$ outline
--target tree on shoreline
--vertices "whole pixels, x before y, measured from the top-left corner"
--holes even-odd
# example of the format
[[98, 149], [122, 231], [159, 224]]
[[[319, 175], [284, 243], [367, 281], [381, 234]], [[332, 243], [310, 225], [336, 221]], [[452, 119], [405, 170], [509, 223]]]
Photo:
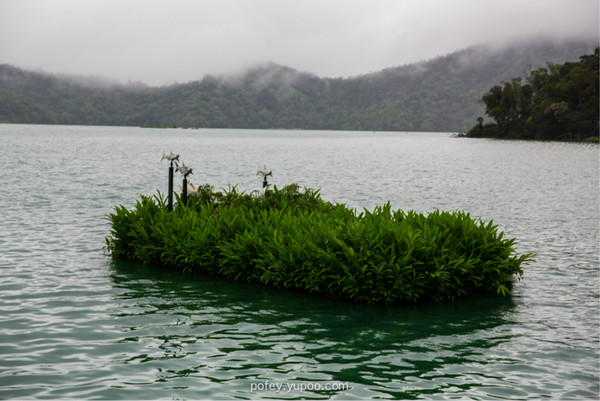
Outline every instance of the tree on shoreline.
[[[236, 75], [226, 76], [205, 76], [201, 80], [156, 87], [135, 83], [124, 84], [87, 77], [56, 75], [24, 70], [0, 63], [0, 123], [150, 126], [201, 128], [226, 128], [394, 131], [429, 131], [456, 132], [468, 128], [478, 116], [484, 115], [484, 106], [479, 101], [483, 92], [498, 82], [507, 81], [524, 70], [541, 67], [549, 61], [559, 63], [578, 60], [580, 55], [593, 52], [597, 41], [575, 41], [561, 44], [543, 41], [516, 43], [502, 49], [491, 49], [485, 46], [469, 48], [423, 62], [394, 67], [377, 72], [346, 78], [322, 78], [273, 63], [255, 65]], [[559, 107], [555, 110], [558, 117], [562, 118]]]
[[569, 62], [562, 64], [548, 64], [546, 68], [541, 68], [531, 71], [524, 85], [519, 77], [514, 79], [509, 83], [504, 82], [491, 88], [480, 98], [485, 105], [485, 114], [495, 121], [484, 125], [481, 120], [466, 133], [470, 137], [491, 137], [516, 139], [580, 140], [598, 136], [599, 114], [599, 47], [593, 54], [581, 56], [579, 62]]

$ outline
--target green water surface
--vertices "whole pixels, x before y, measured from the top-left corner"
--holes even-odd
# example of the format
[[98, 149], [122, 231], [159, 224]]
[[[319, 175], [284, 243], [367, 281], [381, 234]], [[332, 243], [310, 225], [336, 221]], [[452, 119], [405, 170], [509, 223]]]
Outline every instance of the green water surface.
[[[160, 130], [129, 128], [0, 125], [0, 183], [0, 399], [458, 399], [597, 399], [599, 395], [599, 147], [590, 144], [453, 139], [446, 134], [410, 133], [363, 133], [217, 130]], [[273, 183], [282, 186], [291, 182], [321, 189], [323, 198], [366, 209], [390, 201], [393, 207], [420, 211], [461, 209], [485, 220], [493, 219], [508, 236], [519, 239], [518, 252], [535, 252], [538, 256], [510, 297], [466, 299], [452, 304], [426, 304], [382, 307], [357, 304], [211, 277], [191, 276], [154, 267], [113, 260], [102, 250], [109, 228], [105, 217], [116, 204], [132, 205], [139, 195], [166, 189], [167, 164], [159, 158], [169, 150], [182, 154], [182, 160], [195, 169], [191, 179], [195, 184], [239, 184], [241, 190], [260, 189], [261, 177], [256, 176], [257, 166], [266, 163], [273, 171]]]

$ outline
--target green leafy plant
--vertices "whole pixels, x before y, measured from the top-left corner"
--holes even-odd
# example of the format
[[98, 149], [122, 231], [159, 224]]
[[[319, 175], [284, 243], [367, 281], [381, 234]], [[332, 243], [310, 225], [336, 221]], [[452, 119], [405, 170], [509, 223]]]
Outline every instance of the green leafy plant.
[[177, 205], [172, 212], [167, 211], [162, 193], [152, 197], [142, 196], [131, 210], [119, 205], [108, 218], [112, 227], [105, 246], [114, 257], [167, 266], [189, 272], [221, 275], [232, 279], [263, 283], [278, 288], [295, 288], [330, 297], [385, 304], [424, 301], [450, 301], [463, 297], [481, 294], [509, 294], [514, 280], [523, 275], [523, 266], [532, 261], [533, 254], [515, 255], [515, 239], [505, 239], [492, 222], [485, 223], [462, 212], [435, 211], [425, 215], [410, 211], [393, 211], [389, 203], [359, 214], [342, 204], [334, 204], [321, 199], [319, 192], [292, 184], [281, 189], [275, 188], [263, 195], [240, 193], [234, 186], [223, 192], [214, 192], [210, 186], [201, 187], [197, 195], [190, 196], [185, 204], [177, 196]]

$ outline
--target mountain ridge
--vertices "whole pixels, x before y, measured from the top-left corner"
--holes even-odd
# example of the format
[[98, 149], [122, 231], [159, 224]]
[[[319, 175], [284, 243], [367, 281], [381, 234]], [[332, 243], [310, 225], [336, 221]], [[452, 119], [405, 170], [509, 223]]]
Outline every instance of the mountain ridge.
[[426, 61], [387, 68], [380, 71], [347, 78], [324, 78], [270, 62], [256, 65], [237, 75], [221, 76], [207, 75], [201, 80], [156, 87], [137, 82], [125, 84], [89, 77], [42, 74], [7, 65], [0, 65], [0, 122], [17, 123], [158, 126], [213, 128], [282, 128], [354, 130], [429, 131], [457, 132], [471, 126], [477, 117], [483, 115], [482, 94], [495, 84], [525, 75], [530, 69], [576, 59], [598, 45], [592, 41], [574, 41], [561, 44], [549, 42], [524, 43], [497, 48], [475, 46]]

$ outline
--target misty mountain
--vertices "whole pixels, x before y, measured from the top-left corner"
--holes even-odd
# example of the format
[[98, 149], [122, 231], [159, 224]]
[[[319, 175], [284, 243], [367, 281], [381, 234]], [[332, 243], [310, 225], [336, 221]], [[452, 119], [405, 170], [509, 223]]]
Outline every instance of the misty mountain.
[[0, 123], [15, 123], [200, 127], [223, 128], [285, 128], [351, 130], [437, 131], [455, 132], [471, 127], [479, 115], [483, 116], [484, 107], [480, 100], [483, 93], [498, 83], [527, 75], [529, 71], [547, 64], [578, 60], [579, 56], [592, 52], [597, 45], [596, 41], [562, 43], [534, 42], [500, 46], [480, 46], [470, 48], [426, 61], [387, 69], [377, 72], [349, 78], [323, 78], [272, 63], [257, 65], [236, 76], [206, 76], [200, 81], [161, 87], [150, 87], [141, 83], [124, 84], [91, 77], [53, 75], [23, 70], [9, 65], [0, 65]]

